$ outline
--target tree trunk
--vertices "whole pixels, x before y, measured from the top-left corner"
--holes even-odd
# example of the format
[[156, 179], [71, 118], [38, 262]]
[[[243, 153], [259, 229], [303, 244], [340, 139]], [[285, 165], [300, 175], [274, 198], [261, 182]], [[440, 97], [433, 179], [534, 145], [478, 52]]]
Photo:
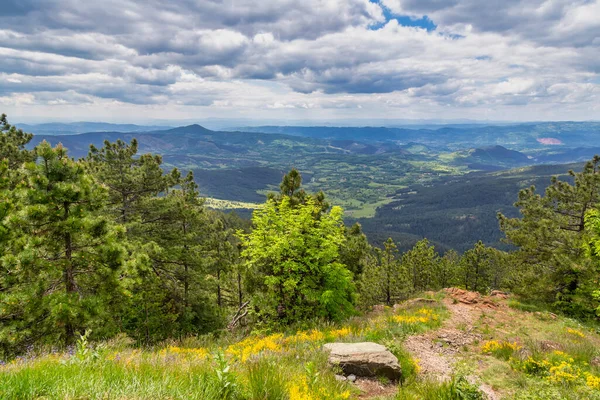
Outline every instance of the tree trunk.
[[[63, 273], [66, 294], [69, 299], [76, 290], [76, 286], [74, 278], [74, 274], [72, 260], [72, 238], [70, 232], [66, 232], [64, 236], [65, 256], [65, 267]], [[65, 325], [65, 345], [68, 346], [74, 343], [75, 333], [75, 329], [72, 322], [68, 316]], [[69, 203], [65, 202], [64, 205], [64, 215], [63, 220], [67, 220], [69, 217]]]
[[221, 285], [220, 281], [221, 271], [219, 268], [217, 271], [217, 302], [219, 307], [223, 306], [222, 305], [222, 300]]
[[242, 307], [243, 303], [242, 281], [241, 274], [238, 269], [237, 275], [238, 287], [238, 295], [239, 307]]

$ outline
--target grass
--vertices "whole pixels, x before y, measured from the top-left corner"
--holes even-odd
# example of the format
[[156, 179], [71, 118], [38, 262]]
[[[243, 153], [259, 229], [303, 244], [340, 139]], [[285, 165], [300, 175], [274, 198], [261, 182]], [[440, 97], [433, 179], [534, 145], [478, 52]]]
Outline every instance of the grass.
[[323, 343], [335, 341], [353, 342], [360, 341], [376, 341], [387, 345], [398, 358], [404, 370], [405, 379], [414, 383], [418, 365], [402, 347], [402, 340], [409, 335], [438, 327], [448, 313], [441, 304], [425, 307], [417, 306], [395, 312], [390, 308], [379, 314], [351, 319], [346, 325], [317, 324], [314, 329], [285, 334], [257, 335], [236, 341], [232, 337], [189, 339], [179, 343], [169, 343], [153, 349], [133, 348], [122, 338], [98, 345], [90, 345], [83, 336], [73, 353], [31, 354], [0, 366], [0, 399], [192, 399], [215, 400], [240, 399], [284, 400], [348, 399], [357, 398], [359, 392], [351, 383], [338, 381], [335, 376], [338, 370], [327, 363], [327, 356], [322, 350]]
[[347, 215], [353, 218], [370, 218], [374, 216], [378, 207], [391, 203], [395, 199], [391, 198], [387, 198], [373, 203], [365, 203], [362, 207], [354, 209], [349, 208], [345, 211], [346, 215]]
[[441, 303], [442, 295], [436, 294], [436, 303], [408, 302], [397, 310], [386, 308], [381, 312], [353, 318], [340, 325], [316, 321], [307, 329], [237, 338], [229, 334], [219, 338], [211, 337], [188, 338], [179, 342], [171, 342], [149, 349], [134, 348], [126, 338], [118, 337], [106, 343], [91, 345], [82, 338], [72, 353], [34, 353], [0, 365], [0, 399], [112, 399], [301, 400], [357, 399], [360, 393], [354, 384], [336, 379], [339, 368], [328, 365], [327, 356], [322, 350], [323, 344], [331, 341], [354, 342], [371, 341], [383, 344], [397, 356], [403, 371], [403, 379], [395, 394], [377, 398], [381, 400], [443, 399], [456, 400], [482, 399], [477, 382], [483, 382], [507, 399], [600, 399], [600, 339], [593, 327], [543, 311], [527, 312], [509, 306], [505, 300], [496, 308], [482, 310], [472, 326], [455, 326], [456, 331], [473, 333], [478, 339], [464, 345], [456, 356], [457, 366], [452, 380], [441, 382], [420, 375], [419, 360], [414, 359], [403, 347], [403, 341], [409, 336], [440, 328], [450, 312]]
[[397, 397], [398, 400], [484, 400], [483, 394], [479, 390], [477, 385], [470, 383], [463, 375], [456, 375], [451, 380], [442, 382], [433, 380], [426, 380], [418, 383], [411, 387], [405, 388], [401, 388]]
[[594, 330], [574, 320], [550, 313], [536, 305], [524, 304], [512, 299], [504, 304], [509, 307], [503, 307], [483, 313], [474, 329], [485, 339], [477, 345], [472, 345], [466, 356], [471, 365], [479, 365], [478, 374], [484, 382], [509, 399], [600, 399], [600, 367], [598, 367], [600, 339]]

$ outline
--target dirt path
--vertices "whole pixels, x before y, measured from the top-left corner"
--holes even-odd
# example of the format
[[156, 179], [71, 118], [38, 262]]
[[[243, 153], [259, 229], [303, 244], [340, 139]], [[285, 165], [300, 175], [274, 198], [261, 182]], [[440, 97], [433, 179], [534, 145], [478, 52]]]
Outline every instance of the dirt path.
[[[476, 340], [481, 340], [481, 335], [474, 332], [474, 325], [485, 309], [468, 304], [454, 301], [452, 297], [447, 297], [443, 302], [451, 313], [450, 317], [445, 321], [440, 329], [407, 338], [403, 345], [418, 362], [422, 374], [433, 379], [444, 380], [450, 379], [453, 372], [455, 363], [459, 360], [458, 354], [464, 346], [470, 345]], [[482, 391], [487, 395], [489, 400], [496, 400], [501, 397], [489, 386], [478, 382]], [[478, 380], [474, 377], [466, 377], [474, 383]]]

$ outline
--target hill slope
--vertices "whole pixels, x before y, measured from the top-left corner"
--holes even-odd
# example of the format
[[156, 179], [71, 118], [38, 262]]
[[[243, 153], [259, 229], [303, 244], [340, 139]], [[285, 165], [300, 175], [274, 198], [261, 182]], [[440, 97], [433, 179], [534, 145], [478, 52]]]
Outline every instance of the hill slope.
[[[598, 349], [600, 336], [588, 327], [545, 311], [527, 312], [524, 305], [498, 292], [489, 297], [453, 288], [402, 303], [395, 307], [353, 319], [339, 326], [316, 326], [311, 330], [268, 335], [259, 335], [238, 339], [231, 335], [219, 340], [208, 338], [190, 339], [147, 350], [133, 348], [124, 338], [97, 347], [81, 341], [75, 353], [34, 353], [0, 366], [0, 397], [7, 400], [18, 399], [110, 398], [197, 399], [207, 400], [236, 399], [244, 400], [259, 399], [293, 400], [370, 399], [390, 400], [397, 399], [534, 399], [600, 399], [600, 370], [598, 366]], [[342, 342], [370, 341], [384, 344], [398, 357], [403, 371], [403, 385], [383, 379], [359, 378], [354, 382], [339, 375], [340, 369], [329, 365], [322, 344], [333, 341]]]
[[[583, 164], [568, 164], [564, 165], [543, 165], [488, 173], [476, 172], [457, 177], [442, 178], [437, 182], [426, 185], [414, 185], [395, 193], [392, 201], [379, 207], [373, 218], [359, 220], [369, 238], [375, 242], [381, 243], [386, 239], [385, 235], [401, 240], [404, 234], [410, 234], [421, 238], [425, 237], [451, 248], [464, 251], [480, 240], [487, 244], [500, 247], [504, 246], [500, 241], [502, 234], [499, 229], [496, 216], [499, 211], [510, 216], [518, 216], [518, 210], [512, 205], [516, 202], [519, 190], [533, 185], [541, 191], [550, 183], [551, 177], [556, 175], [566, 179], [568, 170], [581, 170]], [[413, 243], [400, 243], [400, 248], [410, 248]]]

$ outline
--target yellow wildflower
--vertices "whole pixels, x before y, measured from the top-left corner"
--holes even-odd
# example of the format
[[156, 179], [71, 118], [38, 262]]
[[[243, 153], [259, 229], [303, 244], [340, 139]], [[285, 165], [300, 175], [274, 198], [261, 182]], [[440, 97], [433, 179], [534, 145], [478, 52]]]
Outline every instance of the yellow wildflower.
[[311, 331], [300, 331], [296, 333], [296, 334], [285, 339], [286, 344], [287, 343], [314, 342], [324, 340], [326, 336], [321, 332], [315, 329]]
[[206, 358], [209, 354], [208, 350], [204, 348], [183, 348], [174, 346], [170, 346], [160, 351], [160, 355], [174, 354], [179, 356], [193, 358], [191, 357], [200, 358]]
[[585, 336], [585, 334], [579, 330], [570, 328], [567, 328], [567, 333], [571, 335], [575, 336], [579, 338], [584, 338]]
[[586, 385], [591, 388], [598, 390], [600, 390], [600, 377], [587, 373], [586, 376]]
[[352, 330], [348, 327], [344, 327], [344, 328], [337, 329], [335, 330], [331, 330], [329, 333], [329, 335], [336, 339], [339, 338], [347, 336], [352, 334]]
[[547, 377], [550, 382], [562, 384], [569, 384], [577, 380], [581, 377], [581, 370], [577, 366], [572, 364], [565, 361], [562, 361], [560, 364], [552, 366], [549, 370], [550, 375]]
[[289, 395], [289, 400], [317, 400], [310, 392], [307, 381], [305, 376], [297, 381], [290, 384], [288, 393]]
[[486, 341], [482, 346], [482, 353], [494, 353], [505, 350], [516, 351], [522, 348], [515, 342], [499, 341], [494, 340], [490, 341]]
[[226, 353], [238, 358], [243, 362], [247, 361], [249, 357], [256, 355], [264, 351], [277, 352], [283, 351], [280, 342], [283, 336], [282, 334], [275, 334], [262, 338], [250, 337], [228, 347]]
[[420, 363], [420, 359], [414, 359], [413, 361], [415, 368], [415, 373], [418, 374], [420, 373], [422, 369], [419, 363]]
[[433, 310], [424, 308], [422, 308], [416, 311], [415, 315], [396, 315], [391, 318], [395, 322], [403, 324], [412, 324], [423, 323], [425, 324], [432, 321], [437, 321], [439, 317]]

